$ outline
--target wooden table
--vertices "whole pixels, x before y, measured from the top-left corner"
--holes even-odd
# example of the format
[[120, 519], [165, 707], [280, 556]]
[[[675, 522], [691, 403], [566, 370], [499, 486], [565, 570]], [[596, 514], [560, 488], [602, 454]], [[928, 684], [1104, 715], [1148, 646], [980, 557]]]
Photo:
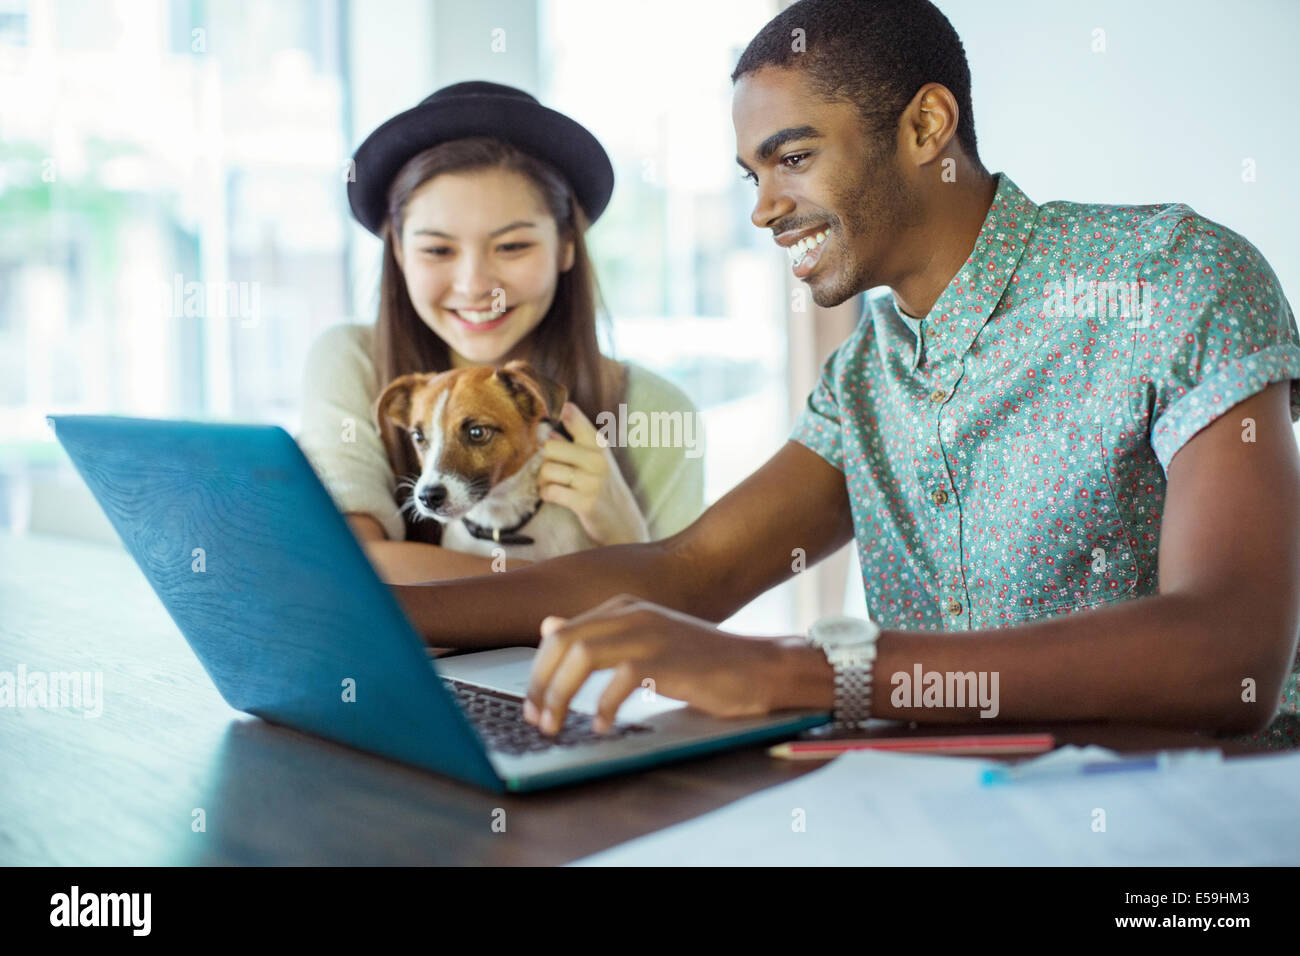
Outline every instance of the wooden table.
[[[49, 537], [0, 535], [0, 671], [102, 671], [104, 684], [103, 714], [94, 719], [74, 710], [0, 707], [0, 750], [5, 760], [5, 785], [0, 790], [0, 865], [303, 864], [560, 864], [685, 820], [824, 765], [820, 762], [791, 762], [769, 758], [761, 746], [537, 794], [503, 797], [244, 715], [226, 706], [130, 556], [121, 549]], [[1157, 729], [1088, 725], [1013, 728], [1000, 724], [996, 730], [1052, 730], [1063, 742], [1092, 742], [1123, 751], [1219, 744], [1211, 738]], [[496, 809], [505, 809], [506, 831], [494, 832]]]

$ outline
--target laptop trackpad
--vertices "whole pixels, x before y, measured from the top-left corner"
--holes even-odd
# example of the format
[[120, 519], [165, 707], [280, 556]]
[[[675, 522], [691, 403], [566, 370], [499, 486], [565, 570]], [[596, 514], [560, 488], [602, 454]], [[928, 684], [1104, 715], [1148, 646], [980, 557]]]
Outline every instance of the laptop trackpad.
[[[525, 694], [530, 678], [532, 661], [537, 649], [527, 647], [513, 647], [437, 659], [435, 663], [437, 672], [442, 676], [479, 684], [489, 688], [520, 696]], [[619, 721], [642, 721], [652, 716], [686, 707], [684, 702], [658, 695], [643, 687], [633, 691], [620, 707], [617, 717]], [[595, 712], [601, 694], [614, 672], [608, 669], [594, 672], [572, 699], [571, 707], [574, 711], [591, 714]]]

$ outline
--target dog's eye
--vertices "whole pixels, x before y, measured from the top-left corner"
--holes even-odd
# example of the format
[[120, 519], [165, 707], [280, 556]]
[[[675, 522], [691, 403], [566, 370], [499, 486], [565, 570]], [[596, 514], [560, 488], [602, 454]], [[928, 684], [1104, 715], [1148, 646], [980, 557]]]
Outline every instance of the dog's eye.
[[466, 431], [467, 436], [470, 441], [479, 444], [486, 443], [490, 438], [493, 430], [489, 427], [481, 425], [469, 425]]
[[411, 436], [415, 444], [420, 445], [424, 443], [424, 435], [420, 429], [417, 428], [412, 431]]

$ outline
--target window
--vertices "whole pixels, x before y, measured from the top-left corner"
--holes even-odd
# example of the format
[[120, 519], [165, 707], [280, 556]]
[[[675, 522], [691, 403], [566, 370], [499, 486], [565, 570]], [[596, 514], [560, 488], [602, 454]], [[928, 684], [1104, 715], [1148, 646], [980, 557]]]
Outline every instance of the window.
[[346, 75], [340, 40], [345, 5], [331, 0], [111, 3], [64, 0], [0, 0], [0, 100], [4, 105], [0, 216], [0, 523], [15, 528], [24, 522], [20, 489], [64, 459], [45, 427], [44, 416], [54, 411], [269, 421], [296, 429], [302, 359], [316, 332], [348, 315], [343, 176]]
[[[635, 16], [638, 43], [626, 43], [629, 18], [624, 5], [592, 0], [561, 0], [542, 4], [541, 101], [589, 127], [611, 155], [617, 184], [609, 208], [590, 233], [591, 248], [613, 329], [611, 354], [644, 365], [684, 388], [700, 408], [706, 429], [706, 501], [715, 501], [759, 467], [785, 442], [791, 421], [787, 380], [785, 255], [750, 220], [753, 192], [736, 167], [730, 74], [749, 39], [779, 10], [775, 2], [669, 0], [654, 5], [654, 14]], [[761, 597], [727, 624], [753, 633], [789, 631], [792, 614], [792, 592], [786, 586]]]

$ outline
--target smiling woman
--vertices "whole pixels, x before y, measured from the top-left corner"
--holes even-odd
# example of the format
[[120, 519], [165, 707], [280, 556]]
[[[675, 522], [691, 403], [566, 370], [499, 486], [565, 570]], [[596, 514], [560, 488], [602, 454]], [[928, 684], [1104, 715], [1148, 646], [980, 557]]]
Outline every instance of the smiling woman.
[[[601, 355], [596, 334], [597, 285], [584, 238], [589, 222], [603, 210], [612, 189], [612, 170], [600, 144], [583, 128], [511, 87], [475, 82], [451, 86], [377, 129], [356, 152], [357, 181], [349, 185], [349, 201], [359, 221], [384, 241], [379, 311], [375, 326], [339, 326], [322, 334], [307, 360], [301, 445], [343, 512], [353, 520], [368, 515], [390, 540], [365, 542], [368, 552], [388, 581], [407, 582], [493, 571], [491, 560], [443, 550], [441, 525], [406, 506], [422, 466], [415, 444], [391, 419], [375, 419], [374, 402], [386, 384], [409, 373], [433, 373], [522, 359], [569, 392], [564, 421], [580, 438], [597, 434], [591, 422], [618, 410], [689, 417], [697, 414], [690, 398], [646, 369]], [[592, 441], [578, 454], [567, 448], [540, 473], [542, 497], [572, 511], [586, 532], [585, 547], [664, 538], [689, 524], [703, 509], [703, 477], [699, 450], [666, 446], [612, 447]], [[374, 537], [375, 525], [353, 523], [362, 536]]]
[[[417, 316], [445, 342], [451, 367], [503, 362], [515, 358], [528, 358], [538, 327], [555, 301], [560, 276], [575, 268], [575, 240], [564, 236], [527, 175], [497, 166], [429, 176], [431, 167], [447, 162], [445, 156], [417, 157], [411, 169], [400, 174], [394, 186], [399, 195], [411, 179], [425, 180], [406, 200], [400, 236], [393, 241], [393, 253], [405, 279], [407, 293]], [[593, 326], [591, 343], [581, 334], [566, 337], [576, 366], [600, 367]], [[507, 154], [505, 148], [487, 142], [448, 145], [459, 151]], [[571, 312], [567, 324], [580, 319]]]

